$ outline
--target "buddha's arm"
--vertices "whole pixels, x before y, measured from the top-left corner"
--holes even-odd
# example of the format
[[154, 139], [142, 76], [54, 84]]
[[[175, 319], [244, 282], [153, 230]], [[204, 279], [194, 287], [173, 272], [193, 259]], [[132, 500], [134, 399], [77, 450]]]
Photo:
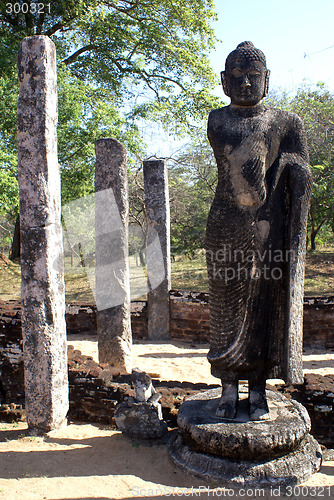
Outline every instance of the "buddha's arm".
[[303, 379], [301, 358], [302, 342], [303, 291], [306, 242], [307, 220], [312, 188], [312, 177], [308, 159], [306, 139], [302, 123], [298, 117], [294, 116], [292, 122], [294, 126], [286, 140], [286, 144], [291, 151], [282, 152], [280, 160], [282, 167], [287, 169], [289, 198], [288, 228], [286, 245], [289, 252], [289, 257], [287, 291], [287, 321], [286, 326], [287, 330], [286, 341], [286, 382], [301, 383]]
[[308, 155], [306, 137], [302, 122], [296, 115], [293, 115], [293, 120], [294, 128], [290, 132], [290, 152], [282, 153], [280, 160], [285, 168], [288, 168], [288, 187], [290, 195], [290, 245], [297, 253], [302, 241], [304, 248], [306, 237], [306, 231], [307, 219], [312, 190], [312, 175]]
[[289, 176], [291, 180], [290, 184], [293, 192], [291, 181], [294, 185], [308, 183], [311, 176], [305, 131], [301, 119], [293, 113], [281, 112], [276, 119], [278, 123], [281, 122], [280, 127], [283, 131], [282, 135], [279, 141], [279, 148], [277, 154], [278, 166], [275, 170], [272, 181], [272, 189], [275, 189], [282, 173], [287, 168], [289, 168]]
[[307, 145], [306, 136], [302, 120], [296, 115], [292, 113], [286, 113], [286, 124], [284, 128], [285, 132], [282, 138], [280, 148], [280, 152], [281, 156], [285, 154], [294, 155], [295, 157], [295, 161], [299, 161], [303, 164], [309, 164], [309, 159]]
[[209, 115], [208, 119], [207, 130], [207, 136], [215, 156], [217, 163], [219, 163], [223, 155], [224, 147], [225, 146], [224, 137], [222, 132], [223, 128], [223, 123], [221, 123], [223, 116], [221, 116], [220, 110], [212, 110]]

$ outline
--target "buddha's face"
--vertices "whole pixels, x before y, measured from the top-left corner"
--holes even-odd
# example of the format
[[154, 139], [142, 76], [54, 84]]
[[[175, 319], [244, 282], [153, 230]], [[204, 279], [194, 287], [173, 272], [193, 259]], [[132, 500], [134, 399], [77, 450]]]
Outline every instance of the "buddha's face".
[[240, 106], [253, 106], [260, 102], [265, 95], [268, 82], [269, 72], [261, 61], [252, 61], [244, 57], [235, 57], [230, 63], [225, 72], [222, 72], [222, 80], [224, 91], [231, 99], [232, 104]]

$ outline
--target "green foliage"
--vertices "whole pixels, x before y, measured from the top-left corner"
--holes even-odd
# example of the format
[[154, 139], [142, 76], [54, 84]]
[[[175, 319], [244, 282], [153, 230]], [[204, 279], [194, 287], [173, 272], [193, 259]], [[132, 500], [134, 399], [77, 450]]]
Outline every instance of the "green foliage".
[[301, 116], [304, 122], [307, 135], [310, 159], [311, 165], [328, 164], [332, 164], [334, 159], [334, 97], [325, 86], [323, 83], [318, 83], [315, 89], [307, 87], [303, 87], [298, 90], [297, 94], [291, 103], [291, 110]]
[[18, 191], [17, 168], [17, 160], [15, 155], [2, 150], [0, 145], [0, 215], [4, 216], [13, 222], [17, 214], [18, 206]]
[[131, 121], [126, 120], [117, 109], [114, 97], [108, 89], [101, 89], [90, 84], [86, 84], [80, 80], [73, 77], [66, 66], [62, 65], [58, 71], [59, 115], [58, 137], [59, 161], [61, 166], [62, 184], [62, 200], [63, 204], [91, 193], [94, 188], [94, 177], [95, 157], [94, 144], [97, 139], [105, 137], [113, 137], [121, 141], [134, 156], [142, 154], [141, 141], [137, 126]]
[[173, 254], [188, 253], [193, 254], [196, 249], [203, 248], [205, 244], [206, 223], [209, 211], [214, 195], [217, 178], [217, 169], [214, 157], [203, 127], [199, 129], [186, 149], [177, 159], [174, 166], [170, 169], [169, 178], [171, 205], [171, 242]]
[[295, 96], [290, 97], [285, 94], [271, 96], [269, 101], [271, 105], [297, 113], [303, 119], [308, 141], [310, 160], [313, 176], [313, 191], [309, 216], [309, 228], [311, 248], [315, 249], [317, 235], [324, 225], [334, 227], [334, 97], [323, 83], [319, 82], [315, 88], [304, 85], [300, 88]]
[[[170, 132], [184, 134], [193, 128], [195, 121], [204, 117], [215, 101], [209, 92], [216, 82], [206, 54], [216, 41], [210, 24], [215, 18], [212, 0], [106, 0], [102, 1], [68, 0], [53, 1], [46, 5], [43, 12], [37, 12], [35, 2], [14, 1], [0, 1], [0, 60], [2, 69], [0, 80], [0, 149], [8, 156], [0, 158], [0, 194], [6, 191], [7, 197], [0, 208], [0, 213], [9, 209], [17, 212], [16, 156], [16, 108], [18, 89], [16, 70], [16, 57], [20, 42], [26, 36], [40, 34], [50, 36], [57, 47], [59, 107], [58, 147], [62, 178], [62, 198], [64, 203], [92, 192], [94, 172], [94, 142], [101, 137], [115, 137], [125, 144], [130, 156], [130, 165], [135, 165], [135, 160], [144, 156], [145, 146], [140, 134], [140, 124], [143, 120], [160, 121]], [[28, 14], [14, 12], [14, 5], [30, 5]]]
[[13, 85], [14, 71], [9, 70], [8, 74], [4, 73], [0, 76], [0, 115], [1, 119], [0, 140], [0, 215], [8, 217], [13, 220], [18, 211], [18, 192], [17, 169], [16, 140], [16, 116], [17, 96], [16, 85]]

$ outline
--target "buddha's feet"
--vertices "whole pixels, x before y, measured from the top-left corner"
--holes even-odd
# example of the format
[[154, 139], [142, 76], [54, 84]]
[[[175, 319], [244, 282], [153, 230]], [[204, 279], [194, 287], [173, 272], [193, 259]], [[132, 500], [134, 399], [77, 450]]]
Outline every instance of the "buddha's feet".
[[222, 395], [219, 402], [218, 407], [216, 411], [216, 416], [220, 418], [230, 419], [234, 419], [237, 413], [238, 405], [238, 381], [234, 382], [222, 383]]
[[265, 420], [269, 418], [269, 410], [266, 398], [265, 391], [265, 387], [261, 386], [254, 386], [249, 386], [249, 412], [251, 420]]

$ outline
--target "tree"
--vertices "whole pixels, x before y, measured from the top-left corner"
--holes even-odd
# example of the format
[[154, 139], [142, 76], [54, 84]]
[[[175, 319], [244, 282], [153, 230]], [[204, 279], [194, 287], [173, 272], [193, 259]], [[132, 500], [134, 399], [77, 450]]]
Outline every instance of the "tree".
[[148, 233], [147, 217], [145, 204], [144, 185], [142, 166], [141, 161], [135, 170], [129, 172], [128, 178], [129, 200], [129, 254], [138, 254], [141, 265], [145, 268], [146, 262], [146, 255], [145, 253], [147, 245]]
[[[43, 5], [35, 1], [0, 1], [0, 58], [2, 69], [0, 80], [0, 149], [12, 155], [10, 162], [0, 163], [0, 196], [6, 190], [8, 177], [16, 173], [16, 106], [18, 90], [16, 71], [16, 56], [19, 44], [24, 37], [37, 34], [49, 35], [56, 44], [58, 63], [59, 120], [58, 134], [59, 142], [59, 157], [62, 173], [62, 198], [64, 203], [93, 191], [94, 161], [94, 141], [101, 137], [111, 136], [123, 141], [130, 154], [130, 159], [143, 157], [145, 149], [140, 132], [140, 120], [160, 120], [173, 133], [186, 133], [212, 106], [214, 99], [210, 95], [210, 90], [216, 82], [206, 54], [216, 41], [210, 24], [215, 18], [212, 0], [61, 0], [51, 2], [38, 12], [36, 6]], [[17, 193], [10, 199], [14, 214], [18, 212]], [[23, 5], [30, 7], [23, 14]], [[7, 211], [3, 203], [0, 212]]]
[[195, 250], [205, 247], [206, 222], [214, 195], [217, 179], [217, 170], [216, 163], [203, 126], [199, 128], [184, 152], [176, 158], [173, 165], [170, 169], [169, 179], [171, 204], [171, 241], [173, 254], [184, 253], [193, 254]]
[[292, 110], [301, 116], [304, 122], [308, 140], [308, 144], [313, 176], [313, 193], [309, 215], [310, 229], [310, 241], [312, 250], [316, 250], [316, 237], [323, 226], [332, 222], [334, 213], [333, 211], [334, 195], [334, 97], [328, 90], [323, 83], [318, 83], [316, 89], [311, 89], [306, 87], [299, 89], [292, 103]]
[[313, 191], [309, 216], [311, 250], [316, 250], [316, 238], [323, 225], [334, 225], [334, 110], [334, 97], [321, 81], [315, 88], [305, 85], [298, 89], [296, 95], [290, 97], [285, 94], [271, 96], [269, 100], [271, 105], [297, 113], [303, 119], [307, 136], [310, 160], [313, 176]]
[[322, 165], [316, 165], [312, 167], [313, 179], [313, 190], [309, 215], [310, 231], [310, 242], [312, 251], [316, 249], [316, 238], [319, 232], [324, 225], [329, 225], [334, 228], [334, 176], [333, 167], [326, 162]]

